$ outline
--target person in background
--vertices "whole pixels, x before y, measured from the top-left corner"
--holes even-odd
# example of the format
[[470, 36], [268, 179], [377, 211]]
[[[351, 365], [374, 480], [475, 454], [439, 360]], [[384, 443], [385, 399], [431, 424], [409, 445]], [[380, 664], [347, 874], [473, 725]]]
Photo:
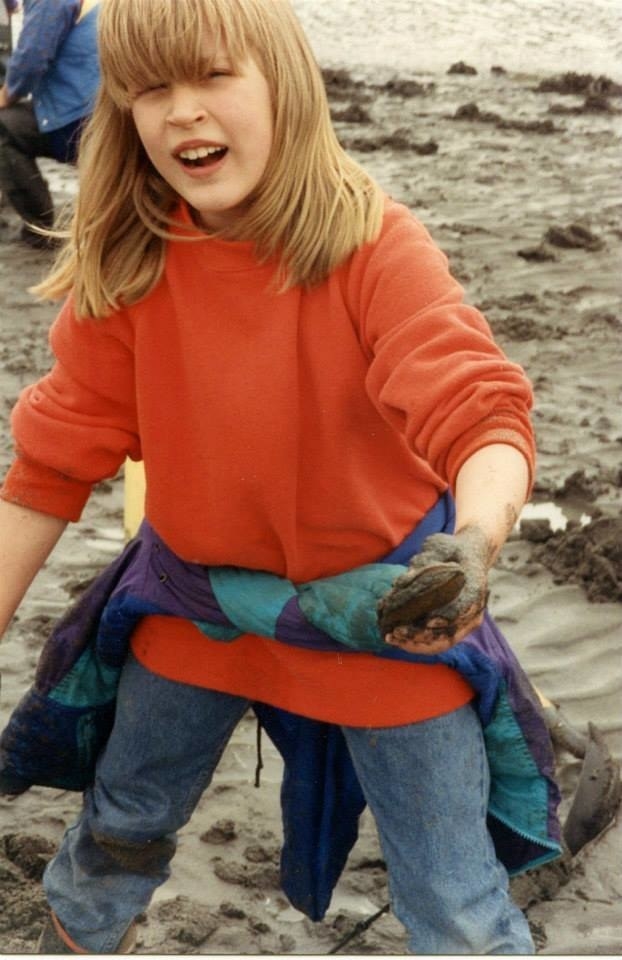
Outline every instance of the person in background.
[[17, 0], [3, 0], [0, 4], [0, 85], [3, 84], [6, 74], [7, 63], [12, 51], [12, 32], [11, 15], [17, 11], [19, 5]]
[[[99, 81], [96, 33], [98, 0], [24, 0], [22, 29], [6, 66], [6, 72], [0, 92], [0, 192], [23, 220], [18, 239], [32, 246], [47, 246], [50, 241], [31, 227], [50, 229], [54, 222], [53, 202], [47, 184], [38, 167], [37, 157], [50, 157], [62, 163], [75, 163], [81, 127], [92, 110]], [[15, 10], [14, 0], [4, 0], [9, 14]]]
[[3, 2], [8, 18], [19, 9], [19, 0], [3, 0]]

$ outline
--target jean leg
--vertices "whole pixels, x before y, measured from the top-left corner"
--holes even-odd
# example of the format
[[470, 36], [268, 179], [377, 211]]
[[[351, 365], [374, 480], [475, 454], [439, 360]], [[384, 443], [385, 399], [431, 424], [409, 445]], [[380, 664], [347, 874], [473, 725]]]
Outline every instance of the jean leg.
[[134, 917], [147, 907], [156, 888], [168, 878], [170, 861], [175, 851], [175, 832], [188, 821], [217, 764], [234, 729], [248, 707], [246, 699], [168, 680], [147, 670], [131, 657], [122, 671], [113, 731], [100, 757], [93, 787], [85, 792], [83, 812], [75, 825], [67, 831], [59, 850], [45, 871], [44, 886], [48, 902], [71, 937], [90, 953], [113, 952]]
[[423, 722], [392, 728], [342, 728], [363, 790], [376, 822], [388, 872], [392, 908], [409, 933], [411, 951], [425, 954], [533, 954], [535, 950], [527, 922], [509, 896], [507, 873], [496, 857], [493, 844], [486, 825], [489, 773], [480, 722], [470, 704], [449, 714]]
[[0, 111], [0, 188], [17, 213], [24, 221], [44, 227], [52, 227], [54, 218], [53, 203], [47, 183], [41, 174], [35, 158], [42, 156], [51, 157], [52, 153], [49, 138], [38, 130], [33, 110], [30, 101], [20, 101]]

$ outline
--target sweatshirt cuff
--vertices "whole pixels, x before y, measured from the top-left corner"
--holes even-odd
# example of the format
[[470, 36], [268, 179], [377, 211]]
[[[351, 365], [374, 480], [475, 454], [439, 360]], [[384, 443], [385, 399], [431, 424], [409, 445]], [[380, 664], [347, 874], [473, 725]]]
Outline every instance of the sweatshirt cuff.
[[44, 466], [17, 457], [11, 466], [0, 489], [0, 498], [17, 505], [72, 522], [79, 520], [92, 489], [93, 484], [75, 479]]

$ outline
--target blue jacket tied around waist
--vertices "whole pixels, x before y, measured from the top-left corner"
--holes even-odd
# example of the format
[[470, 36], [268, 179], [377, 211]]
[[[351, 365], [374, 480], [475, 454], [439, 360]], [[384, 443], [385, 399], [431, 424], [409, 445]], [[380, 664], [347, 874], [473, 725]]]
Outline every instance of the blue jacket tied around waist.
[[[261, 572], [186, 563], [173, 554], [146, 521], [116, 561], [97, 577], [72, 609], [62, 618], [44, 645], [33, 685], [18, 704], [0, 738], [0, 791], [17, 794], [34, 784], [81, 791], [92, 782], [96, 758], [111, 729], [118, 679], [137, 619], [150, 614], [188, 617], [204, 634], [227, 643], [246, 632], [273, 637], [283, 642], [320, 650], [361, 651], [406, 662], [443, 663], [459, 671], [476, 691], [474, 704], [483, 728], [491, 775], [488, 823], [498, 856], [511, 874], [548, 862], [561, 853], [557, 808], [560, 795], [553, 778], [553, 753], [537, 696], [500, 631], [488, 615], [483, 625], [447, 652], [433, 656], [408, 654], [383, 643], [376, 620], [376, 604], [429, 533], [451, 529], [450, 499], [443, 497], [404, 542], [386, 558], [336, 576], [296, 585], [285, 579]], [[366, 804], [339, 726], [312, 720], [257, 702], [254, 711], [285, 761], [281, 797], [284, 837], [281, 861], [281, 883], [292, 904], [316, 921], [325, 915], [336, 883], [357, 837], [358, 819]]]

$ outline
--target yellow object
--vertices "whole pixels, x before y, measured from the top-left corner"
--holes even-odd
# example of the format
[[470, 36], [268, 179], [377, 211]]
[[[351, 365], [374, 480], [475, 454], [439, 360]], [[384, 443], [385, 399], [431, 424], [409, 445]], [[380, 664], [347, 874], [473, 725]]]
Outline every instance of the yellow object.
[[145, 492], [146, 488], [144, 468], [142, 461], [138, 462], [127, 459], [125, 463], [124, 474], [125, 478], [124, 491], [124, 527], [126, 538], [130, 539], [135, 535], [144, 515]]

